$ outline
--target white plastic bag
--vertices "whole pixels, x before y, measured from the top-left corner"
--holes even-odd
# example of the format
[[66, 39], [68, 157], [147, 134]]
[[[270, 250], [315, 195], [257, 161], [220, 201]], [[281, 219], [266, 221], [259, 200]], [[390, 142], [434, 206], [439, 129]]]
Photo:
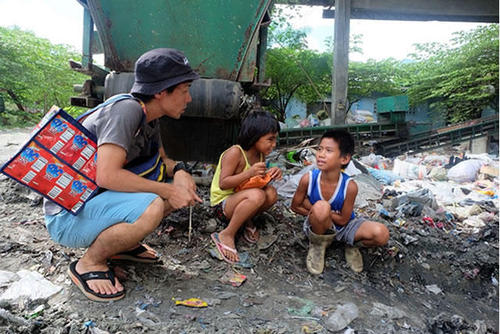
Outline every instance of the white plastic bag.
[[11, 284], [7, 290], [0, 296], [0, 300], [17, 300], [20, 298], [27, 298], [30, 300], [34, 300], [50, 298], [53, 295], [61, 291], [62, 287], [53, 284], [37, 272], [21, 270], [16, 273], [20, 279]]
[[426, 167], [422, 165], [418, 165], [404, 161], [400, 160], [396, 158], [394, 161], [393, 173], [407, 179], [417, 179], [421, 180], [427, 176], [427, 172]]
[[449, 170], [447, 175], [449, 179], [454, 181], [458, 183], [472, 182], [476, 180], [477, 175], [484, 162], [480, 160], [470, 159], [472, 160], [466, 160], [459, 163], [453, 167]]

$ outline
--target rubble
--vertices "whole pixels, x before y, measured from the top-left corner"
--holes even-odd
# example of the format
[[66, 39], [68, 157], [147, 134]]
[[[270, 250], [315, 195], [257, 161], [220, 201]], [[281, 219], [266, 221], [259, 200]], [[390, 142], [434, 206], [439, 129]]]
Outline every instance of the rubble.
[[[355, 205], [357, 213], [387, 224], [391, 234], [388, 246], [376, 249], [361, 249], [366, 270], [359, 274], [352, 273], [345, 262], [343, 245], [335, 243], [327, 250], [324, 273], [318, 277], [311, 276], [305, 267], [307, 241], [302, 232], [303, 218], [289, 211], [289, 204], [301, 175], [314, 167], [314, 147], [307, 144], [299, 148], [281, 149], [273, 154], [270, 163], [284, 169], [284, 179], [274, 184], [280, 195], [278, 203], [268, 213], [256, 217], [256, 223], [261, 229], [261, 240], [255, 246], [238, 239], [238, 247], [253, 265], [246, 268], [235, 268], [210, 257], [210, 233], [222, 229], [222, 222], [217, 219], [208, 205], [209, 183], [213, 169], [209, 164], [192, 164], [199, 179], [199, 192], [205, 203], [192, 208], [192, 231], [189, 232], [189, 209], [179, 210], [166, 218], [154, 234], [147, 237], [146, 242], [162, 254], [163, 265], [125, 264], [110, 263], [127, 290], [126, 299], [107, 304], [94, 303], [86, 299], [71, 283], [66, 273], [69, 263], [83, 255], [83, 250], [65, 248], [51, 241], [45, 229], [39, 196], [0, 175], [0, 296], [6, 294], [10, 286], [21, 280], [18, 272], [29, 272], [59, 288], [59, 293], [39, 297], [0, 300], [0, 332], [75, 333], [135, 333], [198, 332], [305, 333], [494, 333], [499, 331], [498, 312], [498, 157], [465, 155], [464, 160], [449, 162], [458, 153], [449, 149], [430, 154], [403, 156], [393, 160], [373, 155], [358, 156], [345, 171], [354, 176], [360, 190]], [[467, 180], [448, 176], [450, 170], [467, 161], [479, 161]], [[207, 303], [207, 308], [176, 307], [174, 300], [196, 298]], [[373, 172], [397, 177], [389, 183], [378, 181]], [[291, 150], [295, 152], [294, 163], [286, 157]], [[21, 287], [28, 289], [34, 283], [23, 283]]]

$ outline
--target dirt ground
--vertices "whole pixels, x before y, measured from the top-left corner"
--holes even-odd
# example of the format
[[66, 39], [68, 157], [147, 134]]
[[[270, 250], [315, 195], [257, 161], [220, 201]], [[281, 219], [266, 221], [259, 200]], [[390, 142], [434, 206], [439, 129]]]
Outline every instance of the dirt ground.
[[[212, 220], [213, 214], [208, 206], [209, 188], [201, 185], [199, 190], [206, 203], [193, 208], [191, 242], [188, 242], [189, 210], [183, 209], [166, 218], [156, 232], [145, 241], [162, 254], [163, 263], [154, 265], [114, 262], [112, 266], [126, 287], [127, 296], [120, 301], [109, 303], [91, 302], [71, 283], [66, 273], [69, 263], [81, 256], [83, 249], [68, 249], [52, 242], [45, 228], [40, 196], [0, 174], [0, 270], [15, 272], [22, 269], [41, 273], [46, 279], [63, 288], [61, 292], [46, 300], [0, 301], [0, 333], [314, 333], [334, 332], [332, 315], [344, 307], [354, 307], [358, 312], [356, 318], [339, 329], [340, 333], [497, 333], [499, 329], [498, 268], [498, 206], [483, 202], [482, 209], [495, 213], [495, 219], [476, 234], [455, 233], [452, 222], [442, 228], [432, 227], [422, 223], [422, 217], [409, 217], [401, 227], [398, 222], [380, 217], [373, 202], [363, 213], [387, 225], [391, 233], [389, 245], [378, 249], [362, 249], [365, 269], [360, 275], [350, 271], [345, 262], [343, 246], [335, 243], [327, 251], [325, 273], [317, 278], [308, 273], [305, 264], [308, 242], [301, 230], [303, 218], [292, 213], [281, 198], [269, 213], [258, 217], [262, 232], [261, 243], [250, 246], [242, 240], [238, 240], [238, 249], [249, 253], [253, 267], [231, 269], [229, 265], [210, 256], [210, 231], [223, 229], [221, 222]], [[0, 131], [0, 153], [14, 148], [27, 131], [15, 134]], [[228, 271], [236, 270], [248, 278], [237, 288], [219, 280]], [[192, 308], [175, 305], [174, 299], [200, 298], [208, 303], [206, 308]]]

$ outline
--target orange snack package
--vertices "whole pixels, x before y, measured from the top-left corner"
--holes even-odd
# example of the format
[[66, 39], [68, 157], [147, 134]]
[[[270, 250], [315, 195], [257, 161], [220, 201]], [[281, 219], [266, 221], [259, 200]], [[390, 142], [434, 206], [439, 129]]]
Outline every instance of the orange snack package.
[[238, 192], [245, 189], [256, 188], [262, 188], [266, 186], [272, 179], [270, 173], [267, 173], [263, 176], [254, 176], [247, 180], [243, 182], [235, 188], [235, 192]]

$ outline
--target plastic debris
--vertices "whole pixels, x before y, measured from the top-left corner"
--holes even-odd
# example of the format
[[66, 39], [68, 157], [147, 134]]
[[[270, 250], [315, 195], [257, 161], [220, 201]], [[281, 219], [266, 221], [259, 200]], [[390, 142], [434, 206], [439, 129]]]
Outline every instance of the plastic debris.
[[289, 314], [304, 317], [310, 315], [313, 309], [314, 305], [315, 304], [311, 301], [307, 300], [305, 301], [305, 305], [300, 308], [297, 308], [289, 307], [287, 310]]
[[315, 322], [313, 323], [304, 324], [301, 329], [301, 333], [308, 334], [312, 334], [319, 333], [323, 330], [323, 326], [322, 326], [318, 323]]
[[37, 306], [30, 314], [28, 318], [31, 319], [35, 318], [40, 315], [43, 314], [45, 307], [42, 303], [41, 305]]
[[171, 299], [175, 301], [175, 305], [181, 305], [189, 307], [198, 308], [203, 308], [208, 306], [207, 302], [204, 301], [198, 298], [191, 298], [183, 300], [177, 300], [174, 298]]
[[238, 287], [242, 285], [245, 281], [247, 277], [245, 275], [235, 272], [232, 269], [228, 269], [220, 279], [219, 277], [219, 281], [224, 284], [229, 284], [235, 287]]
[[442, 293], [442, 290], [435, 284], [431, 284], [433, 285], [427, 285], [425, 286], [427, 290], [437, 295], [438, 294]]
[[95, 334], [110, 334], [108, 333], [110, 332], [99, 329], [94, 321], [91, 320], [84, 323], [85, 328], [86, 326], [86, 332], [84, 333]]
[[398, 319], [402, 318], [406, 316], [406, 313], [395, 307], [392, 307], [381, 303], [375, 302], [373, 304], [373, 308], [370, 314], [381, 317], [386, 317], [389, 319]]
[[355, 319], [359, 316], [359, 312], [358, 308], [355, 304], [351, 303], [347, 303], [337, 307], [337, 308], [333, 314], [331, 314], [325, 322], [327, 328], [331, 331], [336, 331], [340, 330], [344, 328]]
[[[253, 264], [250, 259], [248, 252], [238, 252], [239, 259], [240, 261], [232, 265], [235, 267], [242, 268], [252, 268]], [[223, 260], [219, 252], [218, 252], [213, 246], [208, 248], [208, 252], [212, 257], [222, 261]]]
[[401, 179], [402, 178], [398, 175], [388, 170], [381, 170], [369, 167], [367, 169], [371, 175], [377, 179], [380, 182], [386, 185], [389, 185], [396, 181]]
[[14, 315], [9, 312], [9, 311], [2, 308], [0, 308], [0, 319], [2, 319], [6, 321], [6, 322], [10, 322], [19, 325], [24, 326], [28, 326], [29, 324], [30, 323], [26, 320], [20, 317]]
[[46, 279], [40, 274], [36, 272], [24, 270], [19, 270], [16, 275], [21, 278], [20, 279], [11, 284], [4, 293], [0, 296], [0, 300], [17, 300], [20, 298], [26, 298], [30, 300], [47, 299], [62, 290], [62, 287], [55, 285]]

